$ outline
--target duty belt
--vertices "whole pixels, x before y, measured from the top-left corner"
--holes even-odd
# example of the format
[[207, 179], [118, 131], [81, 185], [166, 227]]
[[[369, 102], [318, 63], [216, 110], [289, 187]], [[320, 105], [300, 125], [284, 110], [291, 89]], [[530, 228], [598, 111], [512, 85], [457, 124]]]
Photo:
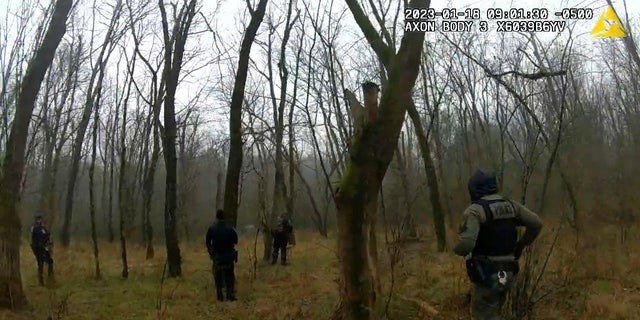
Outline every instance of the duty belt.
[[518, 261], [493, 261], [498, 271], [501, 271], [512, 272], [516, 275], [519, 271], [519, 265]]

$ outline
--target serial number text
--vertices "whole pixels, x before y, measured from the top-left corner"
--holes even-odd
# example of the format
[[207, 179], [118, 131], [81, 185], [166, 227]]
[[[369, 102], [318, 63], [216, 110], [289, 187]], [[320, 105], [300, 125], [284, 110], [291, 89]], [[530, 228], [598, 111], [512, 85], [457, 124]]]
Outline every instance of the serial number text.
[[519, 20], [515, 21], [511, 20], [507, 20], [505, 21], [496, 21], [497, 28], [496, 32], [553, 32], [557, 33], [565, 30], [567, 26], [567, 22], [560, 20]]

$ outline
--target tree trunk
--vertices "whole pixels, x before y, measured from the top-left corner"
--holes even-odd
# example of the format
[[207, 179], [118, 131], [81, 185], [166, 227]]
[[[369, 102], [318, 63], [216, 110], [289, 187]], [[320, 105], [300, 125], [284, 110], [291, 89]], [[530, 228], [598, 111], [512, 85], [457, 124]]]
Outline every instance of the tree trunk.
[[[64, 106], [73, 106], [75, 94], [77, 88], [78, 72], [78, 67], [83, 45], [82, 38], [79, 36], [74, 55], [69, 53], [67, 71], [64, 83], [63, 90], [60, 100], [56, 100], [56, 106], [54, 111], [55, 122], [53, 128], [47, 128], [46, 141], [45, 161], [41, 186], [40, 209], [46, 213], [48, 225], [50, 231], [54, 229], [57, 221], [58, 216], [57, 199], [55, 189], [59, 165], [60, 153], [62, 146], [66, 143], [67, 137], [66, 133], [69, 127], [70, 111], [65, 121], [62, 121]], [[70, 101], [66, 100], [70, 97]], [[62, 125], [62, 132], [60, 131]]]
[[230, 120], [229, 124], [230, 132], [230, 146], [225, 185], [224, 200], [224, 210], [225, 218], [235, 227], [237, 223], [237, 211], [239, 203], [239, 194], [240, 172], [242, 167], [243, 153], [242, 130], [242, 107], [244, 98], [244, 94], [248, 71], [251, 48], [257, 32], [265, 14], [267, 4], [268, 0], [260, 0], [255, 11], [251, 11], [251, 19], [242, 41], [239, 55], [238, 66], [231, 100], [230, 111]]
[[105, 143], [104, 151], [105, 152], [101, 153], [102, 157], [102, 172], [101, 195], [100, 210], [103, 216], [103, 225], [108, 226], [109, 219], [107, 207], [108, 195], [107, 188], [108, 186], [107, 181], [108, 177], [110, 141], [109, 128], [110, 124], [107, 120], [105, 123], [104, 137]]
[[[336, 200], [338, 216], [339, 249], [343, 284], [342, 297], [343, 310], [338, 310], [354, 320], [375, 318], [376, 302], [374, 273], [368, 246], [369, 242], [370, 221], [377, 208], [379, 192], [383, 178], [393, 157], [404, 120], [406, 107], [411, 101], [412, 91], [416, 81], [425, 34], [420, 32], [406, 33], [403, 37], [398, 54], [385, 45], [358, 3], [353, 0], [348, 0], [347, 3], [356, 21], [379, 58], [385, 65], [389, 77], [388, 86], [383, 89], [377, 121], [365, 125], [361, 135], [355, 137], [351, 150], [346, 172], [342, 178]], [[428, 0], [413, 0], [409, 7], [428, 7], [430, 3]]]
[[[414, 219], [412, 212], [411, 197], [412, 194], [410, 185], [409, 176], [413, 173], [408, 164], [410, 157], [411, 156], [406, 154], [406, 149], [404, 140], [404, 134], [402, 134], [400, 140], [399, 147], [396, 151], [396, 161], [398, 165], [400, 180], [400, 186], [403, 192], [402, 201], [399, 201], [400, 211], [402, 214], [400, 235], [401, 239], [412, 238], [416, 238], [418, 234]], [[411, 140], [410, 136], [407, 140]]]
[[[127, 120], [128, 102], [132, 81], [129, 79], [126, 95], [122, 103], [123, 108], [122, 113], [122, 124], [120, 128], [120, 165], [118, 181], [119, 225], [119, 233], [122, 267], [121, 276], [124, 280], [128, 278], [129, 271], [128, 267], [127, 246], [125, 230], [126, 226], [125, 219], [129, 216], [131, 207], [129, 204], [131, 203], [131, 198], [130, 184], [127, 177], [127, 160], [126, 156], [127, 152], [126, 138], [127, 134]], [[134, 58], [131, 69], [135, 69], [135, 60]]]
[[319, 209], [315, 198], [314, 193], [310, 185], [306, 179], [302, 174], [298, 165], [295, 165], [294, 168], [299, 177], [301, 182], [304, 187], [307, 194], [313, 210], [313, 214], [311, 218], [319, 232], [321, 236], [327, 238], [328, 236], [326, 225], [326, 221], [321, 214]]
[[274, 193], [271, 213], [267, 225], [268, 229], [265, 232], [265, 243], [264, 260], [270, 260], [272, 248], [271, 230], [275, 227], [276, 219], [279, 215], [286, 216], [290, 216], [289, 212], [284, 212], [287, 207], [287, 188], [285, 183], [284, 160], [284, 146], [283, 142], [284, 134], [284, 111], [287, 100], [286, 98], [287, 90], [288, 70], [286, 64], [286, 48], [290, 35], [291, 29], [297, 18], [291, 19], [293, 5], [293, 1], [289, 1], [284, 33], [281, 44], [278, 65], [281, 85], [279, 94], [279, 102], [277, 103], [274, 89], [272, 52], [271, 48], [272, 40], [271, 35], [275, 32], [274, 27], [270, 25], [272, 31], [268, 43], [268, 57], [269, 61], [267, 64], [269, 85], [272, 100], [275, 131], [275, 158]]
[[45, 35], [37, 51], [29, 62], [27, 71], [22, 81], [16, 104], [16, 111], [7, 144], [5, 158], [2, 164], [2, 175], [0, 179], [0, 308], [9, 308], [13, 309], [22, 308], [28, 304], [23, 289], [20, 268], [20, 239], [21, 223], [18, 208], [20, 197], [19, 189], [24, 167], [24, 157], [30, 121], [36, 99], [47, 70], [51, 64], [58, 46], [66, 31], [66, 21], [73, 2], [72, 0], [57, 0]]
[[407, 112], [412, 121], [415, 132], [418, 142], [424, 165], [427, 178], [427, 183], [429, 188], [430, 200], [433, 212], [434, 227], [437, 239], [438, 252], [442, 252], [446, 250], [446, 232], [444, 215], [444, 211], [441, 202], [438, 181], [429, 143], [422, 125], [420, 117], [412, 100], [407, 105]]
[[92, 136], [92, 148], [91, 161], [89, 169], [89, 192], [90, 214], [91, 234], [93, 245], [93, 250], [95, 266], [95, 275], [96, 279], [101, 279], [101, 275], [99, 257], [99, 250], [97, 238], [95, 215], [95, 204], [94, 185], [95, 167], [98, 139], [99, 117], [99, 98], [98, 96], [94, 116], [94, 120]]
[[176, 209], [177, 205], [177, 166], [176, 143], [177, 129], [175, 111], [175, 97], [182, 65], [185, 46], [190, 27], [196, 12], [196, 0], [185, 1], [179, 15], [174, 23], [173, 33], [169, 35], [168, 20], [163, 0], [159, 0], [158, 4], [161, 13], [164, 42], [164, 60], [163, 79], [165, 83], [164, 117], [163, 143], [166, 172], [165, 206], [164, 213], [165, 241], [167, 252], [167, 261], [169, 277], [178, 277], [182, 276], [181, 267], [181, 257], [177, 233]]
[[[298, 166], [295, 155], [296, 156], [294, 123], [294, 116], [295, 106], [297, 103], [298, 83], [299, 83], [301, 59], [302, 59], [303, 45], [305, 35], [304, 30], [304, 25], [302, 25], [300, 32], [299, 47], [296, 54], [294, 74], [294, 81], [292, 93], [291, 105], [288, 116], [288, 149], [289, 155], [288, 159], [289, 179], [289, 192], [287, 206], [287, 211], [290, 219], [293, 217], [295, 209], [295, 200], [296, 194], [295, 181], [296, 169]], [[317, 214], [318, 213], [317, 206], [313, 208]], [[326, 229], [325, 232], [325, 237], [326, 235]]]
[[[223, 192], [224, 188], [223, 181], [223, 169], [218, 169], [217, 173], [216, 174], [216, 185], [215, 204], [215, 208], [218, 209], [223, 207]], [[219, 159], [219, 161], [223, 161], [223, 159]]]
[[[639, 71], [640, 69], [640, 54], [638, 53], [638, 49], [635, 43], [635, 41], [630, 29], [628, 17], [628, 11], [626, 11], [626, 2], [625, 5], [625, 10], [627, 13], [627, 20], [626, 18], [627, 25], [627, 36], [621, 39], [623, 42], [627, 51], [636, 65]], [[607, 0], [608, 6], [612, 8], [618, 19], [621, 19], [614, 7], [611, 0]]]
[[112, 244], [115, 240], [115, 233], [113, 223], [114, 196], [115, 161], [116, 163], [115, 154], [116, 134], [118, 126], [118, 122], [120, 109], [120, 104], [116, 104], [116, 108], [114, 116], [112, 129], [108, 138], [110, 139], [109, 160], [109, 180], [108, 203], [108, 241]]
[[144, 229], [146, 252], [146, 259], [151, 259], [154, 257], [153, 236], [153, 227], [150, 219], [151, 205], [154, 188], [155, 175], [158, 161], [159, 159], [160, 147], [158, 127], [159, 119], [159, 108], [153, 108], [152, 112], [154, 113], [153, 120], [153, 149], [148, 170], [146, 174], [144, 183], [143, 200]]

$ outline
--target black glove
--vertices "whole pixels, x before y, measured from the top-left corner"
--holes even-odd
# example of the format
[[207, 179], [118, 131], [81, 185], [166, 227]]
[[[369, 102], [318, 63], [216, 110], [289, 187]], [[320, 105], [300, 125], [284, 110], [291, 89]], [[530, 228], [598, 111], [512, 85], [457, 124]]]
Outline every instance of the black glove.
[[518, 242], [515, 247], [514, 252], [514, 256], [516, 260], [518, 260], [522, 254], [523, 251], [525, 247], [522, 243]]

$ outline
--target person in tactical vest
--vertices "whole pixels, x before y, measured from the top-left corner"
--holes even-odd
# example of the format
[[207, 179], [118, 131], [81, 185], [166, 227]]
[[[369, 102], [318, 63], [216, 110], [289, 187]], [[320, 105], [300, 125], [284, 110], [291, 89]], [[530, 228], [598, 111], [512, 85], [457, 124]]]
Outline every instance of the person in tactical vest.
[[44, 285], [43, 272], [44, 264], [48, 264], [48, 281], [54, 281], [53, 260], [51, 256], [51, 251], [53, 244], [50, 239], [50, 234], [45, 225], [42, 213], [38, 213], [35, 217], [35, 221], [30, 231], [31, 235], [31, 247], [37, 263], [38, 273], [38, 279], [40, 286]]
[[276, 264], [278, 260], [279, 254], [281, 258], [281, 264], [286, 266], [287, 256], [287, 245], [292, 242], [293, 230], [292, 222], [283, 215], [279, 217], [279, 222], [276, 228], [272, 231], [273, 243], [272, 264]]
[[[455, 254], [466, 257], [467, 274], [474, 285], [473, 316], [477, 320], [488, 320], [501, 319], [501, 309], [506, 299], [506, 294], [515, 284], [519, 268], [518, 260], [524, 248], [532, 243], [538, 236], [542, 228], [542, 222], [538, 215], [519, 203], [505, 198], [499, 194], [495, 175], [489, 171], [477, 170], [469, 180], [468, 189], [472, 203], [464, 212], [464, 221], [460, 228], [459, 240], [454, 249]], [[523, 236], [518, 240], [517, 226], [526, 227]]]
[[235, 279], [234, 266], [237, 261], [238, 257], [235, 247], [238, 243], [238, 236], [236, 230], [224, 220], [224, 211], [218, 210], [216, 214], [217, 221], [209, 227], [206, 236], [206, 245], [211, 259], [213, 263], [213, 271], [217, 297], [218, 301], [225, 301], [223, 291], [226, 287], [226, 300], [231, 301], [235, 301]]

